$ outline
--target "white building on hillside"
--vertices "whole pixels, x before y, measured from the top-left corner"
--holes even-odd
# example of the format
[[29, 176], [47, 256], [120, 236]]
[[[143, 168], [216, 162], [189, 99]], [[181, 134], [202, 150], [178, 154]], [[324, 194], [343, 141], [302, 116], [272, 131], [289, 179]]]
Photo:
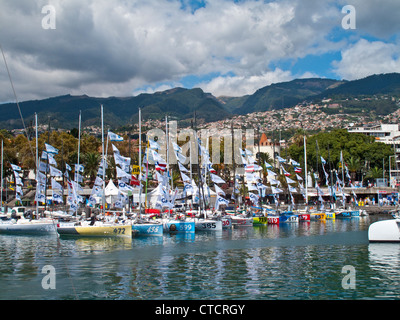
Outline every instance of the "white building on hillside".
[[351, 133], [361, 133], [370, 136], [375, 137], [376, 141], [391, 145], [393, 148], [394, 156], [391, 156], [387, 161], [389, 161], [390, 169], [389, 174], [390, 180], [390, 184], [392, 187], [400, 185], [400, 128], [399, 124], [381, 124], [376, 126], [366, 127], [358, 127], [347, 130]]

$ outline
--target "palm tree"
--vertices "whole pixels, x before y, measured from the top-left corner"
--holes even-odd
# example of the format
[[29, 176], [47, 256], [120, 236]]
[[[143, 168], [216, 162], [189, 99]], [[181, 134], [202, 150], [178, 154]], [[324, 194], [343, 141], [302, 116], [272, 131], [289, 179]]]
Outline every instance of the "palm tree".
[[361, 162], [359, 158], [355, 158], [354, 156], [351, 156], [349, 160], [349, 161], [346, 162], [346, 164], [350, 172], [351, 180], [354, 181], [355, 181], [357, 171], [360, 170], [361, 166]]
[[382, 176], [382, 168], [378, 168], [376, 165], [375, 167], [371, 168], [370, 169], [367, 173], [365, 177], [366, 178], [371, 178], [375, 180], [375, 179], [383, 177]]
[[97, 152], [89, 152], [83, 155], [83, 161], [85, 168], [85, 172], [90, 178], [90, 184], [94, 183], [94, 181], [96, 177], [97, 172], [101, 157]]

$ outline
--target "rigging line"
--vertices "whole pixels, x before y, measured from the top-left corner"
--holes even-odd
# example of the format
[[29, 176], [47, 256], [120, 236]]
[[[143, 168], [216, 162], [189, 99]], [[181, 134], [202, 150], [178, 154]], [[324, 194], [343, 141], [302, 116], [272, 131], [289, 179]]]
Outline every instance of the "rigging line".
[[8, 75], [12, 89], [15, 99], [18, 109], [19, 113], [23, 126], [26, 136], [28, 140], [29, 145], [32, 155], [35, 159], [35, 163], [37, 167], [36, 159], [30, 142], [29, 139], [27, 130], [22, 114], [19, 104], [17, 96], [12, 79], [4, 53], [4, 52], [2, 47], [0, 43], [0, 48], [3, 58]]

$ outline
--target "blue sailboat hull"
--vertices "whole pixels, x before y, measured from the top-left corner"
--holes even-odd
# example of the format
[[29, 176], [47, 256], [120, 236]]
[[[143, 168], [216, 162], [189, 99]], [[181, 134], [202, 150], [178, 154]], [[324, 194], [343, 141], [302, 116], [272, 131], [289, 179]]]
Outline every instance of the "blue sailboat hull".
[[138, 223], [132, 225], [132, 231], [135, 231], [138, 236], [162, 236], [163, 234], [163, 226], [162, 224], [152, 223]]

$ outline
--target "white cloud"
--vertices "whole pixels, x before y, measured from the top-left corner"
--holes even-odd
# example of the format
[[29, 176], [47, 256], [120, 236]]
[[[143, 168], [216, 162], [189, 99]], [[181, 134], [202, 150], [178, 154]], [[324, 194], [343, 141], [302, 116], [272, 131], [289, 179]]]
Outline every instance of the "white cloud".
[[[290, 71], [279, 69], [270, 70], [269, 66], [282, 59], [298, 59], [310, 54], [321, 54], [344, 48], [342, 39], [330, 40], [327, 36], [335, 27], [340, 26], [341, 13], [335, 1], [303, 0], [280, 0], [270, 2], [251, 0], [235, 2], [231, 0], [207, 0], [205, 7], [193, 9], [186, 0], [113, 0], [51, 0], [56, 9], [56, 30], [43, 30], [40, 23], [45, 14], [40, 13], [43, 6], [49, 4], [47, 0], [3, 1], [0, 13], [0, 41], [5, 52], [20, 100], [45, 97], [68, 93], [98, 96], [128, 96], [142, 88], [152, 91], [178, 83], [185, 77], [192, 75], [202, 77], [211, 74], [234, 74], [235, 76], [221, 76], [201, 84], [209, 91], [216, 94], [248, 93], [268, 84], [294, 78]], [[3, 64], [0, 64], [0, 101], [12, 100], [12, 94]]]
[[276, 69], [276, 70], [259, 75], [245, 76], [221, 76], [217, 77], [206, 83], [201, 83], [197, 86], [201, 88], [206, 92], [211, 92], [217, 96], [240, 96], [249, 94], [253, 94], [256, 90], [262, 87], [275, 83], [292, 80], [294, 78], [289, 71], [284, 71], [280, 69]]
[[400, 72], [400, 47], [397, 45], [380, 41], [369, 41], [362, 39], [350, 47], [342, 51], [342, 60], [333, 62], [334, 70], [338, 75], [344, 79], [351, 80], [362, 78], [374, 74], [397, 72]]

